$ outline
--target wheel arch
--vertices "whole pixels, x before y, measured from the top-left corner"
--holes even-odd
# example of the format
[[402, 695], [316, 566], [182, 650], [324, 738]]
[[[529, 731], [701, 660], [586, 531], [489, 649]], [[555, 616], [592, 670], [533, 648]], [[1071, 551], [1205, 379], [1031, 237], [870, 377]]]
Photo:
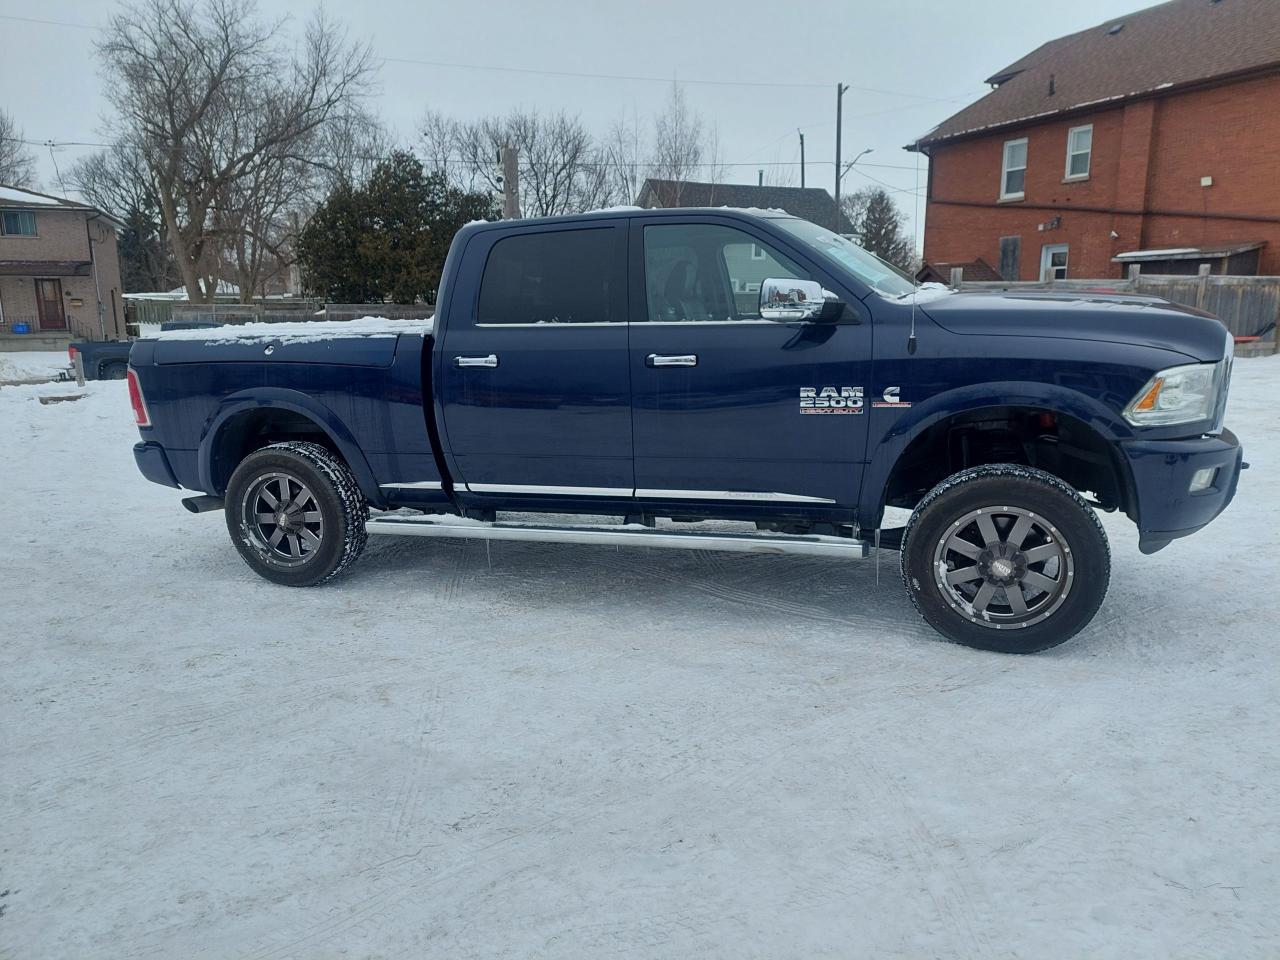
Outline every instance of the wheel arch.
[[937, 456], [936, 443], [956, 429], [971, 425], [1027, 422], [1048, 423], [1038, 418], [1047, 417], [1073, 441], [1068, 447], [1078, 460], [1082, 455], [1096, 470], [1066, 468], [1052, 457], [1041, 463], [1032, 462], [1034, 455], [1013, 456], [1013, 460], [1045, 471], [1076, 487], [1074, 481], [1112, 479], [1112, 487], [1096, 493], [1113, 497], [1106, 505], [1120, 507], [1133, 517], [1136, 501], [1131, 471], [1117, 444], [1122, 439], [1133, 435], [1131, 429], [1110, 407], [1075, 389], [1059, 385], [1025, 382], [1006, 382], [960, 388], [930, 397], [907, 410], [869, 451], [860, 497], [859, 516], [862, 527], [877, 528], [884, 508], [904, 498], [903, 477], [922, 463], [921, 453], [929, 451], [929, 469], [922, 472], [917, 485], [925, 492], [946, 476], [971, 466], [1008, 461], [1007, 451], [974, 452], [970, 457]]
[[340, 418], [327, 406], [299, 391], [272, 388], [247, 391], [228, 396], [208, 421], [198, 449], [199, 476], [203, 490], [221, 496], [234, 469], [247, 453], [282, 439], [312, 438], [342, 457], [355, 477], [366, 500], [378, 507], [383, 505], [381, 493], [371, 469], [353, 435]]

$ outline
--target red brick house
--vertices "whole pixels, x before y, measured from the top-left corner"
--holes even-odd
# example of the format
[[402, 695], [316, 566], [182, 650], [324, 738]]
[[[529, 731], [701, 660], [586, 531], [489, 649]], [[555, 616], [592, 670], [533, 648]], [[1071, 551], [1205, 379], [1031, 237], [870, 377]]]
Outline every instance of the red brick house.
[[1174, 0], [1047, 43], [991, 77], [992, 91], [907, 147], [930, 157], [924, 255], [927, 264], [987, 261], [1007, 280], [1122, 277], [1135, 262], [1147, 273], [1195, 273], [1203, 262], [1215, 273], [1280, 274], [1280, 0]]

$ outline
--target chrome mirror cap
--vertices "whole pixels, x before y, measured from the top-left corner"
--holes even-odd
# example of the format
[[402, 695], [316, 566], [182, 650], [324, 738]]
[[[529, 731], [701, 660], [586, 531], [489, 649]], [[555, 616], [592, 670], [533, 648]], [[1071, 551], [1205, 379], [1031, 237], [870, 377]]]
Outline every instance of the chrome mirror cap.
[[764, 319], [776, 321], [798, 321], [815, 320], [823, 317], [828, 303], [837, 300], [835, 295], [825, 289], [816, 281], [781, 278], [769, 278], [761, 282], [759, 304], [760, 316]]

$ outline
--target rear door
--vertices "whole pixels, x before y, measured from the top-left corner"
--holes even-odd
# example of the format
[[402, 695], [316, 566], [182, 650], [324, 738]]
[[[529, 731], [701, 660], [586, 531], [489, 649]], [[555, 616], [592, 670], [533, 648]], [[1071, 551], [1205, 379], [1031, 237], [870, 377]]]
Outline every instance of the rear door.
[[[802, 261], [803, 253], [742, 222], [695, 216], [677, 221], [668, 217], [632, 220], [632, 270], [643, 280], [633, 285], [631, 343], [636, 498], [647, 502], [732, 504], [764, 514], [816, 513], [826, 515], [851, 510], [857, 501], [865, 445], [872, 333], [861, 303], [820, 270]], [[840, 323], [777, 322], [760, 319], [758, 304], [760, 283], [767, 278], [817, 279], [850, 304]]]
[[631, 498], [633, 488], [631, 411], [627, 345], [626, 260], [627, 234], [623, 220], [533, 226], [519, 231], [481, 231], [469, 242], [455, 287], [461, 293], [451, 302], [437, 368], [444, 426], [453, 469], [469, 493], [490, 500], [516, 498], [528, 506], [543, 498], [578, 498], [590, 501]]

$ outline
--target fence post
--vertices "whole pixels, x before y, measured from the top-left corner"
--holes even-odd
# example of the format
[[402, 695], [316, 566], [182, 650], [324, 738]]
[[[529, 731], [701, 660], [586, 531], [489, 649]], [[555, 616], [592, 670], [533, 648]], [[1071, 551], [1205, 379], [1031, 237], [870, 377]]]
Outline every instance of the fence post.
[[957, 290], [961, 289], [963, 281], [963, 267], [952, 267], [950, 271], [950, 285], [952, 289]]
[[1211, 265], [1207, 263], [1201, 263], [1198, 269], [1198, 282], [1196, 296], [1196, 308], [1203, 310], [1207, 301], [1207, 291], [1211, 269]]

